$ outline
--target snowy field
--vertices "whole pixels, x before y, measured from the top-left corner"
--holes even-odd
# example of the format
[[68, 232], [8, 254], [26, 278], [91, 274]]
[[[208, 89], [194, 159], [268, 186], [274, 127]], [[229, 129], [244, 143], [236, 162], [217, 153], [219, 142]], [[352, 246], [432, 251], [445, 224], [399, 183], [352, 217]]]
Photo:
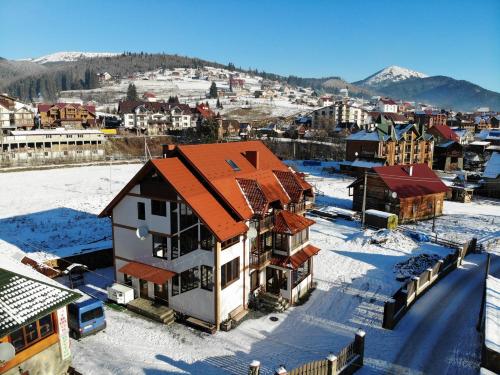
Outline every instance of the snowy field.
[[[234, 330], [208, 335], [175, 323], [168, 327], [148, 320], [129, 312], [106, 308], [108, 326], [106, 330], [77, 342], [72, 340], [73, 363], [77, 370], [86, 374], [245, 374], [251, 360], [261, 360], [264, 369], [263, 374], [270, 374], [278, 364], [285, 364], [288, 370], [306, 362], [323, 358], [331, 352], [335, 353], [352, 340], [357, 329], [361, 328], [367, 332], [366, 357], [362, 373], [394, 373], [421, 374], [406, 368], [394, 366], [393, 350], [403, 345], [412, 331], [390, 331], [382, 329], [383, 302], [401, 285], [395, 278], [394, 265], [418, 254], [446, 255], [450, 250], [430, 243], [417, 243], [400, 232], [389, 233], [385, 244], [371, 244], [372, 230], [361, 230], [358, 222], [338, 219], [332, 222], [315, 217], [316, 222], [311, 231], [311, 242], [322, 249], [314, 262], [317, 287], [305, 305], [290, 308], [285, 313], [271, 314], [279, 319], [274, 323], [268, 316], [253, 313]], [[0, 175], [2, 199], [0, 203], [0, 253], [16, 246], [41, 260], [67, 253], [78, 246], [109, 241], [111, 230], [109, 220], [95, 217], [141, 166], [135, 165], [100, 166], [6, 173]], [[475, 235], [492, 237], [497, 235], [497, 225], [491, 222], [500, 220], [497, 200], [481, 200], [468, 204], [445, 202], [445, 215], [438, 222], [438, 233]], [[323, 174], [320, 167], [302, 167], [300, 163], [294, 163], [297, 168], [309, 173], [309, 180], [318, 191], [318, 202], [324, 210], [344, 209], [348, 213], [352, 204], [346, 188], [353, 180], [344, 176]], [[105, 297], [105, 286], [112, 283], [112, 270], [108, 268], [88, 274], [85, 290], [98, 297]], [[477, 361], [477, 348], [470, 346], [471, 359], [465, 364], [454, 363], [462, 374], [473, 374]], [[484, 261], [484, 256], [473, 256], [465, 262], [464, 271]], [[417, 226], [429, 226], [428, 222]]]

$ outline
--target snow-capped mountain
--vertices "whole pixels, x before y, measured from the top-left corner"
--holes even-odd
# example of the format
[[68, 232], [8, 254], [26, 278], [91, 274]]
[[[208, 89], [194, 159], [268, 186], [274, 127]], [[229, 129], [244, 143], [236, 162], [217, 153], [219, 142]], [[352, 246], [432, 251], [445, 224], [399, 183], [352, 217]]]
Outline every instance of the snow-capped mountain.
[[361, 81], [356, 82], [353, 84], [371, 87], [381, 87], [386, 86], [393, 83], [403, 81], [412, 78], [424, 78], [428, 77], [426, 74], [401, 67], [397, 66], [390, 66], [377, 72]]
[[76, 61], [89, 58], [102, 57], [113, 56], [118, 55], [118, 53], [104, 52], [57, 52], [55, 53], [39, 57], [38, 58], [26, 59], [36, 63], [43, 64], [55, 62], [69, 62]]

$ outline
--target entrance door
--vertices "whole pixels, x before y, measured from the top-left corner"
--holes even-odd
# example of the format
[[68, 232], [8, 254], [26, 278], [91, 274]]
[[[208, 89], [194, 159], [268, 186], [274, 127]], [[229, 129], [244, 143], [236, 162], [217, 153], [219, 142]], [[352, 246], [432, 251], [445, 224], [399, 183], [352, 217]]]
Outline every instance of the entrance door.
[[277, 294], [281, 293], [280, 292], [280, 277], [281, 271], [273, 268], [267, 267], [266, 270], [266, 291], [270, 293]]
[[168, 306], [168, 282], [164, 284], [154, 284], [154, 289], [155, 301], [160, 304], [167, 306]]
[[145, 280], [139, 279], [140, 287], [140, 297], [143, 298], [149, 298], [148, 295], [148, 282]]

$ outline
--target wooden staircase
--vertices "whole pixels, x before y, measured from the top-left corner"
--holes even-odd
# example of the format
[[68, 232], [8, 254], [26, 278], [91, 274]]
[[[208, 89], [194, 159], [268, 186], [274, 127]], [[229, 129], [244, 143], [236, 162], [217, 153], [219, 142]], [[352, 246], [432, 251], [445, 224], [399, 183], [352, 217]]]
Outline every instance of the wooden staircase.
[[267, 312], [282, 312], [286, 310], [289, 306], [289, 302], [280, 295], [277, 295], [269, 293], [260, 293], [259, 296], [259, 303], [261, 309]]
[[175, 312], [170, 308], [166, 306], [158, 304], [153, 301], [146, 299], [142, 298], [138, 298], [127, 304], [127, 308], [132, 311], [139, 314], [147, 317], [151, 319], [168, 325], [172, 324], [175, 320]]

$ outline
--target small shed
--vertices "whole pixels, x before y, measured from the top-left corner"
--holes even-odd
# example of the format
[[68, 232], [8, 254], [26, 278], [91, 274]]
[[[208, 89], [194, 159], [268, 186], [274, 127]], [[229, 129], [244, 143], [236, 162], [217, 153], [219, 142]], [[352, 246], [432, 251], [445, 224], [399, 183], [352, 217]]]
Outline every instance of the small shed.
[[388, 229], [396, 229], [398, 225], [398, 216], [392, 213], [390, 213], [373, 209], [365, 210], [365, 224], [372, 227]]

